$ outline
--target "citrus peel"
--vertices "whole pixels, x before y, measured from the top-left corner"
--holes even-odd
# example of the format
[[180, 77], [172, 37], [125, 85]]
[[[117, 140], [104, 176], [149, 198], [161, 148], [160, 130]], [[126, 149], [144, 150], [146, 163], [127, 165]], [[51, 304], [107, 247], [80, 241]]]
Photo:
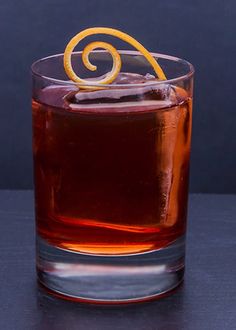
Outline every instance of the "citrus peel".
[[89, 58], [89, 54], [95, 49], [100, 48], [107, 50], [111, 55], [113, 59], [113, 66], [111, 71], [107, 74], [105, 78], [91, 82], [91, 80], [86, 80], [81, 78], [77, 75], [73, 69], [71, 61], [71, 57], [74, 50], [78, 43], [85, 38], [89, 36], [97, 34], [101, 34], [110, 35], [118, 38], [128, 43], [138, 50], [146, 59], [151, 65], [157, 76], [161, 80], [166, 80], [166, 77], [162, 69], [153, 56], [149, 53], [147, 49], [135, 39], [127, 34], [118, 30], [110, 28], [98, 27], [86, 29], [80, 32], [71, 39], [67, 45], [64, 54], [64, 68], [66, 73], [71, 80], [77, 83], [90, 85], [95, 84], [95, 85], [102, 84], [110, 84], [115, 80], [121, 69], [121, 59], [120, 55], [116, 49], [109, 43], [100, 41], [92, 42], [85, 47], [82, 53], [82, 61], [86, 68], [92, 71], [94, 71], [98, 68], [90, 62]]

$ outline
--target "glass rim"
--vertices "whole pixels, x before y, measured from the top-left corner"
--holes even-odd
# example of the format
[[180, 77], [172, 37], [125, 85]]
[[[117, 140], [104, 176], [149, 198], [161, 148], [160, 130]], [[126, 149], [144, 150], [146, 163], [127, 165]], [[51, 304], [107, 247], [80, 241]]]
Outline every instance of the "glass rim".
[[[79, 83], [69, 80], [64, 80], [53, 78], [49, 76], [45, 75], [39, 73], [35, 67], [35, 66], [44, 61], [53, 58], [63, 57], [65, 53], [60, 53], [48, 56], [39, 59], [33, 62], [31, 66], [31, 73], [35, 76], [39, 77], [49, 82], [59, 85], [73, 86], [80, 87], [80, 86], [87, 87], [119, 88], [143, 87], [144, 85], [143, 83], [127, 84], [114, 84], [116, 85], [108, 84], [95, 84], [97, 83], [86, 84]], [[150, 81], [147, 85], [152, 86], [163, 84], [173, 84], [183, 80], [189, 79], [193, 76], [195, 71], [194, 67], [191, 63], [184, 59], [169, 55], [159, 53], [155, 53], [151, 52], [150, 54], [156, 59], [158, 60], [159, 58], [168, 60], [174, 62], [180, 62], [183, 64], [187, 65], [189, 69], [187, 73], [174, 78], [163, 80]], [[131, 55], [136, 56], [138, 55], [143, 56], [139, 51], [127, 50], [116, 50], [122, 55]], [[95, 50], [91, 53], [109, 53], [105, 50]], [[82, 54], [82, 51], [77, 51], [72, 53], [72, 55], [77, 54]]]

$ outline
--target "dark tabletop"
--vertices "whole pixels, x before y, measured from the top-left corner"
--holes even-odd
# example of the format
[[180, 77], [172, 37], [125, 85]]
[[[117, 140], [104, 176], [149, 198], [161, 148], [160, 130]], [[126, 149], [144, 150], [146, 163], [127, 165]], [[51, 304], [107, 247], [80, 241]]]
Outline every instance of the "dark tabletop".
[[0, 330], [26, 330], [30, 329], [51, 330], [124, 330], [188, 330], [197, 329], [219, 330], [236, 329], [236, 195], [191, 195], [189, 209], [189, 220], [187, 246], [187, 269], [184, 283], [173, 295], [154, 302], [116, 307], [100, 307], [63, 301], [56, 298], [49, 297], [37, 287], [34, 266], [34, 230], [33, 197], [32, 191], [0, 191]]

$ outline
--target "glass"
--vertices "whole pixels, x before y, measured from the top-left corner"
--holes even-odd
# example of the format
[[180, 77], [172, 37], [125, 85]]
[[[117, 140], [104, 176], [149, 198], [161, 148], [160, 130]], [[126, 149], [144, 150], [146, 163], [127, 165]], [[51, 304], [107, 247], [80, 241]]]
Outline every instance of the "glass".
[[[32, 109], [33, 113], [33, 140], [37, 245], [37, 268], [39, 281], [51, 292], [69, 299], [106, 303], [115, 303], [141, 301], [158, 297], [173, 289], [183, 280], [184, 270], [185, 242], [192, 112], [193, 67], [190, 63], [174, 57], [158, 54], [153, 54], [169, 79], [165, 81], [152, 80], [150, 75], [145, 76], [148, 81], [145, 85], [140, 77], [131, 73], [142, 74], [152, 73], [152, 69], [141, 54], [134, 51], [120, 51], [122, 60], [122, 71], [131, 74], [121, 74], [121, 78], [116, 85], [97, 86], [96, 90], [90, 88], [84, 89], [68, 80], [63, 68], [63, 54], [48, 57], [35, 62], [32, 67], [33, 83]], [[110, 70], [111, 62], [109, 54], [105, 51], [94, 51], [91, 55], [91, 61], [96, 62], [98, 69], [96, 76]], [[72, 58], [72, 63], [80, 76], [91, 78], [94, 74], [85, 70], [81, 61], [81, 52], [74, 52]]]

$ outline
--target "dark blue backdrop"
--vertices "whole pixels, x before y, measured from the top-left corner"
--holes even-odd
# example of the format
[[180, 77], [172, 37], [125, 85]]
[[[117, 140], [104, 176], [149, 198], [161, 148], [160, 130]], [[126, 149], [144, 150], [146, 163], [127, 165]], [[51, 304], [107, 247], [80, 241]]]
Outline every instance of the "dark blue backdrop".
[[236, 115], [235, 102], [236, 98], [234, 93], [236, 72], [236, 40], [235, 36], [236, 24], [235, 16], [236, 10], [236, 0], [193, 0], [169, 0], [165, 1], [151, 0], [42, 0], [38, 1], [26, 0], [13, 0], [0, 2], [0, 37], [1, 47], [0, 58], [1, 62], [0, 85], [1, 100], [0, 115], [0, 133], [1, 149], [0, 166], [1, 170], [0, 188], [32, 188], [31, 133], [30, 92], [30, 82], [29, 67], [35, 59], [63, 51], [70, 37], [82, 29], [91, 26], [109, 26], [122, 29], [142, 42], [148, 49], [182, 57], [193, 63], [196, 69], [193, 136], [192, 151], [191, 192], [213, 192], [236, 193], [236, 133]]

